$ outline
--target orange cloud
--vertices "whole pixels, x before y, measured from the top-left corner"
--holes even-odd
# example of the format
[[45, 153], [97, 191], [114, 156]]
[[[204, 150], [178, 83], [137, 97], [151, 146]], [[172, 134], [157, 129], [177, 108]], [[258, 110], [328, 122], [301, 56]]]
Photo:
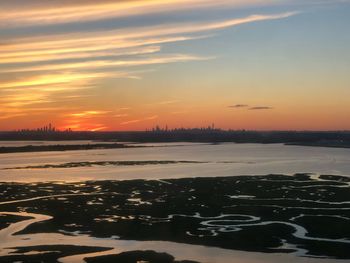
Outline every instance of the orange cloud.
[[101, 78], [111, 74], [103, 73], [91, 73], [87, 74], [79, 73], [64, 73], [62, 74], [53, 74], [41, 75], [30, 77], [23, 79], [14, 81], [0, 82], [0, 89], [4, 89], [20, 87], [25, 87], [36, 86], [56, 84], [60, 84], [71, 83], [78, 80], [83, 80], [95, 78]]
[[85, 112], [74, 113], [68, 114], [69, 116], [78, 117], [89, 117], [99, 115], [103, 115], [108, 113], [111, 111], [83, 111]]
[[0, 64], [15, 63], [33, 62], [46, 61], [54, 61], [68, 59], [73, 59], [90, 58], [123, 56], [137, 55], [154, 53], [160, 51], [160, 46], [151, 46], [149, 47], [145, 47], [129, 49], [121, 49], [117, 50], [109, 49], [103, 49], [101, 46], [101, 51], [90, 50], [86, 49], [85, 51], [81, 49], [75, 51], [67, 49], [58, 49], [42, 50], [26, 51], [18, 52], [20, 51], [15, 51], [13, 46], [7, 53], [0, 53]]
[[154, 116], [144, 117], [146, 118], [137, 119], [126, 121], [120, 123], [120, 125], [125, 125], [132, 124], [144, 121], [157, 119], [158, 117], [158, 115], [152, 115]]
[[[74, 69], [85, 69], [94, 68], [92, 69], [107, 67], [118, 67], [125, 66], [123, 67], [138, 66], [158, 64], [164, 64], [180, 62], [195, 61], [206, 60], [211, 58], [209, 58], [191, 55], [175, 54], [173, 55], [162, 56], [137, 60], [125, 60], [107, 61], [109, 60], [101, 61], [93, 61], [77, 63], [58, 64], [54, 64], [41, 66], [37, 66], [25, 67], [14, 69], [4, 70], [4, 72], [20, 72], [43, 71], [71, 70]], [[57, 83], [56, 81], [52, 83]]]
[[119, 118], [126, 117], [130, 115], [128, 114], [117, 114], [115, 115], [114, 116], [114, 117]]
[[62, 6], [45, 7], [45, 5], [40, 5], [39, 8], [33, 8], [26, 10], [19, 9], [11, 10], [3, 9], [0, 13], [0, 25], [7, 27], [25, 27], [31, 25], [46, 25], [64, 23], [94, 21], [104, 19], [130, 16], [172, 11], [179, 10], [183, 10], [218, 7], [230, 7], [249, 6], [255, 4], [270, 4], [275, 2], [271, 0], [221, 0], [211, 1], [213, 0], [148, 0], [146, 1], [121, 1], [113, 2], [99, 1], [76, 5], [73, 4]]
[[[14, 37], [8, 40], [2, 39], [0, 45], [0, 65], [2, 73], [10, 73], [4, 80], [0, 80], [0, 110], [2, 118], [16, 118], [36, 109], [45, 108], [47, 103], [55, 105], [63, 99], [78, 99], [84, 96], [101, 96], [96, 90], [104, 88], [108, 90], [115, 86], [109, 79], [116, 78], [139, 78], [146, 70], [142, 68], [138, 71], [130, 71], [131, 67], [205, 60], [214, 58], [201, 55], [191, 54], [166, 54], [162, 48], [162, 44], [201, 39], [207, 38], [214, 31], [254, 22], [286, 18], [297, 13], [290, 12], [270, 15], [255, 15], [238, 18], [216, 21], [173, 23], [164, 23], [153, 26], [144, 25], [113, 30], [97, 30], [93, 32], [87, 32], [61, 33], [54, 35], [55, 30], [50, 34], [33, 37]], [[160, 0], [138, 1], [78, 1], [74, 0], [69, 3], [62, 4], [58, 6], [50, 0], [50, 7], [46, 1], [40, 1], [40, 5], [34, 5], [29, 8], [15, 8], [6, 10], [0, 6], [0, 28], [13, 29], [20, 27], [56, 25], [62, 23], [73, 23], [161, 12], [165, 13], [175, 10], [222, 7], [227, 6], [233, 7], [275, 2], [271, 0]], [[126, 125], [159, 119], [158, 114], [146, 117], [122, 112], [130, 108], [104, 111], [107, 107], [98, 101], [86, 100], [76, 108], [70, 109], [64, 109], [58, 113], [63, 128], [94, 130], [109, 129], [106, 125], [112, 118], [122, 118], [120, 125]], [[178, 100], [165, 100], [158, 98], [160, 102], [155, 104], [159, 109], [163, 106], [175, 104]], [[136, 116], [135, 119], [127, 120], [129, 116]], [[90, 95], [82, 94], [84, 89]], [[113, 71], [116, 66], [121, 71]], [[131, 104], [134, 110], [138, 107]]]

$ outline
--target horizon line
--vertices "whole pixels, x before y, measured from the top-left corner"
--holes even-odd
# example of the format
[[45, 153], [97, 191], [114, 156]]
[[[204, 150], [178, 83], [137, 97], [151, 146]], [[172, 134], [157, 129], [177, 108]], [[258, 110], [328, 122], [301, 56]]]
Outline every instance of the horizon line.
[[151, 129], [135, 130], [98, 130], [94, 131], [90, 130], [71, 130], [67, 129], [65, 130], [61, 130], [57, 129], [52, 131], [44, 131], [36, 129], [28, 129], [6, 130], [0, 130], [0, 133], [13, 132], [37, 132], [58, 133], [68, 132], [75, 133], [81, 132], [100, 133], [126, 132], [169, 132], [179, 130], [205, 130], [231, 132], [243, 132], [241, 131], [248, 132], [350, 132], [350, 129], [333, 129], [335, 130], [329, 129], [325, 130], [321, 129], [317, 130], [317, 129], [264, 129], [234, 129], [214, 128], [202, 127], [186, 128], [181, 127], [177, 128], [171, 128], [167, 130], [165, 129], [156, 130], [152, 128]]

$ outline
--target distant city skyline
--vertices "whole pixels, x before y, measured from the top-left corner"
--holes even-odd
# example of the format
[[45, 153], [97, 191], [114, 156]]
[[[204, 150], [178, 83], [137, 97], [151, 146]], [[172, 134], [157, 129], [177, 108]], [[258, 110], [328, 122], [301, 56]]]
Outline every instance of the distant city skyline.
[[[63, 130], [56, 128], [54, 124], [50, 123], [39, 127], [29, 128], [22, 127], [22, 128], [14, 130], [9, 130], [7, 131], [14, 132], [55, 132], [70, 131], [74, 131], [70, 128], [68, 128]], [[211, 124], [206, 126], [200, 127], [179, 127], [171, 128], [166, 124], [165, 126], [155, 125], [155, 126], [151, 128], [147, 128], [142, 131], [169, 131], [176, 130], [187, 129], [216, 130], [216, 129], [220, 130], [220, 128], [216, 128], [214, 123]], [[94, 131], [92, 130], [76, 130], [79, 131]]]
[[348, 0], [319, 1], [283, 0], [276, 1], [270, 0], [133, 0], [115, 1], [70, 0], [52, 1], [30, 0], [0, 1], [0, 130], [36, 129], [50, 123], [60, 130], [114, 131], [149, 130], [158, 125], [169, 129], [205, 127], [214, 123], [217, 128], [239, 130], [350, 130], [350, 76], [350, 4]]

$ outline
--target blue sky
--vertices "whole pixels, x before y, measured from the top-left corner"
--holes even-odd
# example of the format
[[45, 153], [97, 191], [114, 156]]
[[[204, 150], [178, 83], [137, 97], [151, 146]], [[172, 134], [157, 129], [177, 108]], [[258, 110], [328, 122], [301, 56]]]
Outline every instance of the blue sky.
[[[48, 122], [53, 122], [62, 129], [66, 128], [96, 130], [123, 130], [144, 129], [159, 125], [194, 127], [215, 123], [220, 127], [236, 129], [319, 129], [323, 130], [350, 129], [347, 119], [350, 113], [349, 71], [350, 67], [350, 1], [308, 1], [228, 0], [210, 1], [206, 0], [92, 1], [62, 1], [15, 0], [0, 2], [0, 126], [1, 130], [40, 126]], [[228, 107], [240, 104], [247, 107]]]

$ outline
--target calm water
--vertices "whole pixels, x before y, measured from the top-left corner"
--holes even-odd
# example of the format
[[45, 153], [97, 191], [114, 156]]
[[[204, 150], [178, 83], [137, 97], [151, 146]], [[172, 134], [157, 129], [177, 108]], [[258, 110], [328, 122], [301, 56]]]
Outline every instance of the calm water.
[[[158, 179], [192, 177], [202, 177], [246, 175], [287, 174], [301, 173], [332, 174], [350, 176], [350, 149], [343, 149], [316, 147], [288, 146], [277, 144], [264, 145], [260, 144], [235, 144], [229, 143], [216, 145], [184, 143], [167, 143], [165, 144], [146, 144], [155, 147], [61, 152], [18, 153], [0, 155], [0, 181], [15, 182], [55, 181], [69, 181], [102, 180], [111, 179], [115, 180], [134, 179]], [[53, 245], [62, 244], [74, 246], [86, 245], [91, 246], [111, 247], [113, 249], [106, 252], [92, 254], [88, 256], [95, 256], [125, 251], [150, 249], [171, 254], [179, 260], [184, 259], [197, 260], [204, 263], [230, 263], [240, 262], [259, 263], [263, 262], [334, 263], [347, 262], [343, 260], [311, 258], [297, 256], [304, 253], [302, 248], [296, 248], [297, 253], [287, 254], [268, 254], [248, 252], [169, 242], [115, 240], [111, 238], [98, 238], [83, 234], [67, 235], [60, 233], [46, 233], [14, 235], [18, 231], [25, 228], [34, 223], [41, 222], [51, 219], [49, 215], [7, 212], [1, 210], [0, 215], [9, 215], [28, 216], [32, 218], [11, 225], [0, 231], [0, 256], [7, 255], [12, 250], [8, 247], [23, 247], [37, 245]], [[186, 164], [165, 164], [134, 166], [102, 166], [67, 168], [22, 169], [4, 170], [8, 168], [34, 166], [50, 164], [62, 164], [72, 162], [123, 161], [161, 161], [159, 160], [178, 161], [199, 161], [208, 163]], [[47, 145], [59, 143], [57, 142], [1, 142], [0, 146]], [[59, 262], [82, 262], [86, 254], [80, 254], [71, 257], [61, 258]], [[58, 142], [62, 144], [77, 144], [94, 143], [90, 141], [72, 141], [68, 142]], [[19, 202], [23, 205], [23, 200], [12, 200], [11, 203]], [[300, 234], [300, 229], [296, 229], [296, 234]], [[30, 206], [31, 198], [26, 204]]]
[[69, 145], [80, 144], [78, 145], [85, 144], [90, 144], [111, 143], [109, 142], [96, 141], [88, 140], [78, 140], [74, 141], [71, 140], [67, 141], [0, 141], [0, 147], [18, 147], [30, 145], [37, 146], [59, 145]]
[[58, 233], [33, 234], [15, 235], [15, 233], [24, 229], [33, 223], [42, 222], [52, 217], [40, 214], [26, 213], [0, 212], [0, 215], [15, 215], [32, 217], [32, 219], [25, 220], [20, 222], [11, 224], [10, 227], [0, 231], [0, 237], [3, 242], [0, 245], [0, 256], [5, 256], [16, 251], [8, 247], [44, 246], [47, 245], [61, 245], [101, 247], [110, 247], [111, 249], [104, 252], [88, 253], [84, 253], [72, 256], [63, 257], [59, 259], [59, 262], [66, 263], [83, 263], [85, 257], [93, 257], [106, 255], [117, 254], [125, 251], [146, 250], [150, 250], [159, 251], [173, 255], [178, 260], [193, 260], [204, 263], [263, 263], [267, 262], [272, 263], [278, 263], [282, 262], [289, 263], [345, 263], [349, 261], [343, 260], [313, 258], [297, 257], [296, 254], [265, 253], [247, 252], [195, 245], [161, 241], [137, 241], [96, 238], [86, 235], [65, 235]]
[[[158, 147], [118, 149], [60, 152], [18, 153], [0, 155], [0, 181], [19, 181], [23, 182], [44, 181], [69, 181], [102, 180], [111, 179], [115, 180], [134, 179], [159, 179], [189, 177], [249, 175], [263, 175], [273, 173], [289, 174], [300, 173], [332, 174], [350, 176], [350, 149], [343, 149], [319, 147], [287, 146], [280, 144], [237, 144], [229, 143], [216, 145], [180, 143], [166, 144], [150, 144]], [[21, 167], [50, 164], [61, 164], [72, 162], [119, 161], [148, 161], [146, 160], [193, 161], [201, 161], [210, 163], [194, 164], [174, 164], [131, 166], [101, 166], [70, 168], [27, 169], [15, 170], [2, 170], [6, 168]], [[89, 141], [77, 141], [70, 144], [92, 143]], [[2, 145], [13, 145], [13, 142], [1, 142]], [[43, 142], [43, 144], [52, 144], [52, 142]], [[23, 146], [23, 141], [18, 143]]]

